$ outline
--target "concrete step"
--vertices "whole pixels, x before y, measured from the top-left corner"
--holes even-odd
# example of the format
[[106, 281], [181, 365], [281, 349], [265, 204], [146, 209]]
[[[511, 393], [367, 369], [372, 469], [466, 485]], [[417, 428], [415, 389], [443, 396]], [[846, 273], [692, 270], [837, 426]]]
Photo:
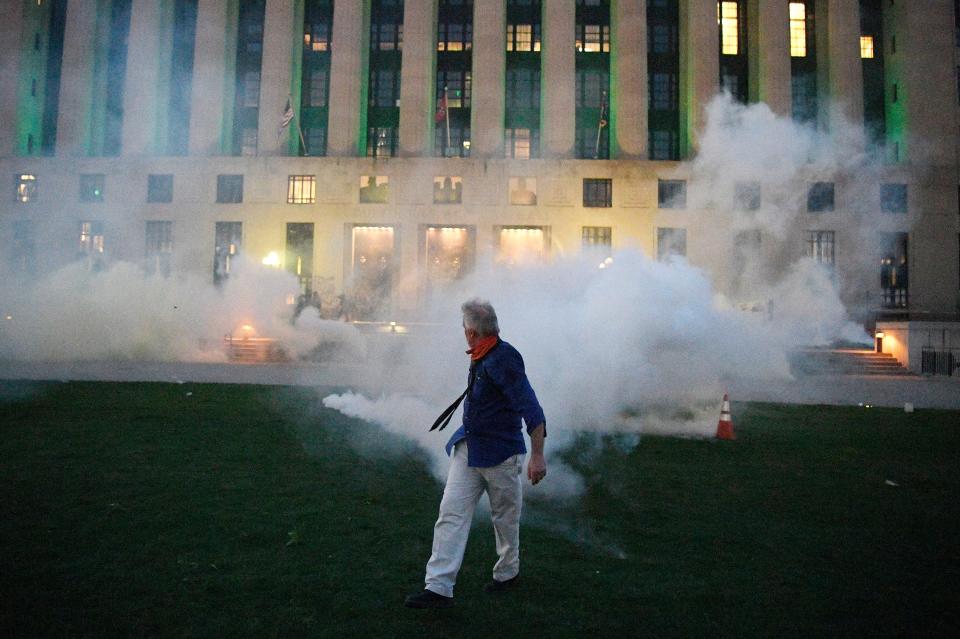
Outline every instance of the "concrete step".
[[878, 353], [868, 349], [850, 349], [809, 348], [795, 350], [789, 354], [792, 373], [799, 375], [818, 375], [822, 374], [845, 375], [908, 376], [913, 374], [888, 353]]

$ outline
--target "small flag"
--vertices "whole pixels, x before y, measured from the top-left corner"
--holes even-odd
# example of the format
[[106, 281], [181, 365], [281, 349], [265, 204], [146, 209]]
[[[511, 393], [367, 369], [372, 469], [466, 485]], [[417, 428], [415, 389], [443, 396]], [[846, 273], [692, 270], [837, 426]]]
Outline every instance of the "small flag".
[[608, 125], [607, 114], [607, 96], [606, 91], [602, 92], [600, 108], [599, 125], [600, 128], [606, 127]]
[[289, 126], [294, 116], [294, 111], [291, 105], [290, 97], [288, 98], [279, 129], [282, 133], [282, 130]]
[[444, 87], [442, 96], [438, 103], [438, 109], [435, 115], [435, 122], [439, 123], [445, 120], [447, 116], [448, 105], [447, 98], [447, 87]]

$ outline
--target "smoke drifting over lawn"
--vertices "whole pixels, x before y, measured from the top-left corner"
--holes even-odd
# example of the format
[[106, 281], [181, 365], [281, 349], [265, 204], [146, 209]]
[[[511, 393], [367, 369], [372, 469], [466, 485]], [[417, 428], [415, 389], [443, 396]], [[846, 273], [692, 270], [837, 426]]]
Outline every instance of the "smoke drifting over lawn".
[[[439, 327], [402, 336], [362, 336], [354, 327], [305, 314], [291, 327], [288, 296], [297, 292], [295, 277], [257, 264], [242, 264], [220, 291], [204, 277], [145, 278], [134, 264], [117, 263], [95, 274], [78, 263], [33, 284], [0, 283], [0, 313], [13, 317], [0, 323], [0, 359], [45, 360], [112, 359], [223, 360], [219, 339], [251, 323], [260, 335], [279, 339], [294, 357], [310, 353], [321, 342], [340, 345], [339, 355], [348, 361], [362, 360], [374, 371], [365, 389], [373, 399], [354, 393], [326, 397], [325, 405], [415, 439], [435, 456], [439, 473], [447, 434], [425, 433], [435, 416], [464, 389], [467, 367], [459, 308], [465, 298], [479, 296], [491, 300], [498, 312], [504, 337], [525, 356], [527, 371], [548, 417], [549, 446], [555, 450], [572, 432], [653, 432], [704, 437], [714, 430], [726, 377], [782, 378], [790, 375], [786, 353], [797, 346], [867, 339], [861, 328], [850, 321], [840, 295], [842, 286], [833, 270], [804, 257], [803, 232], [809, 183], [845, 180], [848, 192], [864, 192], [879, 183], [852, 133], [836, 125], [832, 138], [773, 115], [765, 105], [741, 106], [721, 96], [711, 104], [698, 159], [677, 169], [688, 182], [687, 211], [676, 212], [698, 242], [690, 251], [692, 263], [681, 257], [659, 262], [637, 251], [619, 251], [602, 270], [596, 255], [556, 260], [549, 265], [512, 269], [483, 267], [433, 299], [423, 318]], [[545, 490], [576, 491], [580, 480], [553, 461]], [[738, 206], [735, 195], [746, 183], [761, 186], [758, 206]], [[739, 261], [730, 258], [738, 234], [759, 232], [763, 243], [741, 248]], [[855, 235], [858, 210], [848, 212]], [[478, 264], [491, 264], [493, 260], [481, 255]]]

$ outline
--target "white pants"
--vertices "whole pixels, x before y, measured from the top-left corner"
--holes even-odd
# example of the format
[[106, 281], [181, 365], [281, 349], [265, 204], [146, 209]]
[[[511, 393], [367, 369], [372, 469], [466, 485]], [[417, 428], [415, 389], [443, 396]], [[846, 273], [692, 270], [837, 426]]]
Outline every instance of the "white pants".
[[519, 525], [522, 503], [522, 477], [523, 455], [512, 456], [499, 465], [487, 468], [469, 467], [467, 461], [467, 442], [462, 440], [455, 446], [434, 532], [432, 554], [427, 564], [425, 582], [426, 589], [447, 597], [453, 596], [453, 589], [463, 558], [476, 504], [485, 489], [490, 502], [491, 516], [496, 538], [496, 550], [499, 558], [493, 569], [493, 578], [499, 581], [511, 579], [519, 573]]

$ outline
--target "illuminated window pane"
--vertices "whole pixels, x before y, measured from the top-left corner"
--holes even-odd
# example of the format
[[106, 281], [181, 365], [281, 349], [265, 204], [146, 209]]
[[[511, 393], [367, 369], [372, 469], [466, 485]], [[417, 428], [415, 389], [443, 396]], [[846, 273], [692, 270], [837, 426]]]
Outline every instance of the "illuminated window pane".
[[103, 226], [102, 222], [90, 221], [82, 221], [80, 225], [80, 250], [83, 255], [102, 254], [104, 250], [103, 233]]
[[870, 59], [874, 58], [874, 40], [873, 36], [860, 36], [860, 46], [861, 58], [866, 59]]
[[806, 5], [801, 2], [791, 2], [789, 6], [790, 22], [790, 35], [791, 57], [806, 57], [807, 53], [806, 38]]
[[435, 176], [433, 183], [433, 202], [436, 204], [458, 204], [462, 203], [462, 178], [458, 176]]
[[509, 180], [509, 200], [511, 205], [526, 206], [533, 206], [537, 204], [537, 185], [535, 177], [511, 177]]
[[388, 176], [365, 175], [360, 177], [359, 199], [360, 203], [386, 203], [388, 199], [389, 180]]
[[291, 204], [311, 204], [315, 203], [316, 189], [316, 178], [312, 175], [292, 175], [288, 177], [288, 195], [287, 202]]
[[427, 276], [430, 283], [435, 284], [453, 281], [462, 278], [472, 260], [470, 234], [466, 227], [448, 227], [430, 227], [426, 230], [425, 257]]
[[721, 53], [725, 55], [737, 55], [739, 52], [738, 29], [738, 7], [737, 2], [731, 2], [725, 1], [720, 3], [721, 48]]
[[499, 241], [499, 248], [496, 263], [508, 266], [519, 266], [543, 263], [545, 249], [545, 236], [543, 228], [537, 227], [507, 227], [500, 230]]
[[832, 266], [835, 262], [834, 257], [835, 235], [833, 231], [806, 231], [806, 255], [820, 264]]
[[23, 203], [31, 202], [36, 198], [37, 192], [37, 181], [35, 175], [29, 174], [20, 174], [16, 176], [16, 191], [17, 201]]

